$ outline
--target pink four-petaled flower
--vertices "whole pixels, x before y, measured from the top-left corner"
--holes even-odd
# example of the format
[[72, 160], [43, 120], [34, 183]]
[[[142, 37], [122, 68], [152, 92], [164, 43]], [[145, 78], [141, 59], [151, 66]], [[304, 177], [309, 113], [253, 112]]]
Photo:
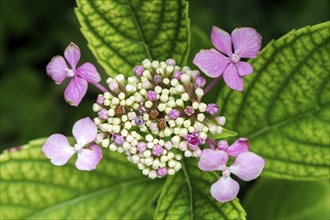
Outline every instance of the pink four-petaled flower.
[[246, 143], [241, 143], [245, 146], [235, 146], [239, 144], [237, 143], [233, 146], [238, 150], [235, 152], [242, 152], [237, 155], [234, 163], [228, 167], [226, 165], [230, 156], [223, 150], [204, 149], [201, 154], [200, 160], [198, 164], [199, 168], [204, 171], [215, 171], [222, 170], [222, 175], [218, 181], [214, 183], [211, 187], [211, 194], [217, 201], [221, 202], [225, 202], [233, 200], [237, 195], [239, 191], [239, 184], [234, 180], [230, 176], [231, 173], [235, 174], [236, 176], [245, 181], [250, 181], [257, 178], [263, 170], [265, 164], [265, 160], [256, 154], [246, 150]]
[[[253, 72], [253, 68], [249, 63], [241, 61], [241, 58], [255, 58], [260, 50], [261, 46], [261, 36], [254, 28], [237, 28], [230, 34], [223, 30], [215, 26], [213, 26], [211, 33], [211, 40], [216, 49], [202, 50], [196, 54], [193, 63], [199, 67], [208, 77], [217, 78], [223, 76], [225, 83], [231, 88], [235, 90], [242, 91], [244, 87], [244, 82], [242, 78], [243, 76], [251, 74]], [[232, 50], [232, 44], [234, 49], [234, 53]]]
[[[81, 56], [79, 47], [75, 43], [71, 43], [65, 50], [64, 55], [65, 59], [61, 56], [57, 56], [53, 57], [46, 67], [47, 73], [54, 80], [56, 84], [60, 84], [67, 78], [71, 78], [71, 79], [65, 91], [64, 96], [66, 101], [70, 104], [74, 106], [78, 106], [82, 99], [85, 95], [88, 87], [88, 83], [94, 84], [100, 82], [101, 78], [94, 65], [88, 62], [84, 63], [84, 64], [77, 68], [76, 68]], [[71, 68], [68, 67], [66, 61], [69, 63]]]
[[54, 134], [49, 137], [45, 143], [42, 148], [43, 153], [45, 154], [47, 158], [51, 159], [51, 163], [58, 166], [61, 166], [67, 163], [70, 158], [76, 153], [78, 154], [77, 159], [75, 163], [76, 168], [80, 170], [87, 170], [87, 171], [95, 169], [102, 157], [102, 151], [100, 147], [92, 143], [95, 139], [97, 135], [97, 128], [93, 121], [87, 117], [77, 121], [74, 125], [72, 132], [75, 139], [77, 143], [72, 147], [69, 143], [68, 139], [64, 135], [60, 134]]

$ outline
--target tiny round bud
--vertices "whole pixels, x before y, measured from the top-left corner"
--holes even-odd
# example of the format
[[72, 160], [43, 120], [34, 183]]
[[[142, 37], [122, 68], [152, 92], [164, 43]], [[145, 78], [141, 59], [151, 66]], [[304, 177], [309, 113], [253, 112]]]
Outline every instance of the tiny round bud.
[[174, 120], [181, 116], [180, 112], [176, 109], [171, 110], [168, 114], [168, 115], [170, 118], [170, 119]]
[[217, 146], [219, 150], [223, 150], [226, 151], [229, 146], [227, 141], [223, 140], [222, 140], [218, 142], [217, 145]]
[[175, 60], [173, 59], [167, 59], [166, 62], [167, 65], [171, 66], [175, 66], [176, 64]]
[[[182, 72], [180, 71], [174, 71], [173, 76], [173, 78], [178, 80], [179, 79], [181, 78]], [[171, 82], [171, 84], [172, 84], [172, 83]], [[174, 85], [173, 84], [173, 86], [174, 86]]]
[[142, 76], [144, 70], [142, 66], [135, 66], [133, 70], [133, 71], [135, 75], [140, 77], [141, 76]]
[[120, 135], [116, 133], [112, 135], [112, 139], [114, 143], [118, 146], [119, 146], [123, 145], [124, 141], [124, 138]]
[[210, 103], [212, 104], [208, 104], [206, 110], [209, 114], [213, 115], [217, 113], [219, 109], [218, 110], [218, 106], [214, 103]]
[[156, 146], [155, 144], [152, 150], [152, 154], [156, 156], [161, 156], [163, 152], [163, 148], [158, 144]]
[[157, 170], [157, 174], [162, 177], [167, 175], [168, 173], [168, 171], [166, 167], [162, 167]]
[[206, 82], [205, 78], [204, 78], [201, 76], [197, 76], [195, 79], [194, 86], [195, 84], [195, 88], [203, 88], [205, 86]]

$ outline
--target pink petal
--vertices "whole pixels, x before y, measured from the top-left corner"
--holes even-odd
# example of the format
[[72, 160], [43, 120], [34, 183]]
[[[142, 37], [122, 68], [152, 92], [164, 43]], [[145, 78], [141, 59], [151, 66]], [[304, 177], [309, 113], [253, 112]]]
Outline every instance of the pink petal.
[[77, 121], [74, 125], [72, 131], [72, 133], [75, 138], [77, 142], [80, 146], [84, 146], [94, 141], [97, 135], [97, 128], [93, 121], [88, 117], [87, 117]]
[[235, 53], [244, 58], [255, 58], [260, 50], [261, 46], [261, 37], [260, 35], [255, 29], [251, 28], [237, 28], [232, 32], [231, 36], [234, 47]]
[[70, 145], [67, 138], [64, 135], [60, 134], [52, 134], [47, 140], [42, 147], [43, 152], [47, 158], [51, 159], [51, 163], [58, 166], [61, 166], [67, 163], [68, 161], [72, 156], [75, 152], [73, 148]]
[[232, 63], [230, 63], [225, 70], [223, 76], [225, 83], [232, 89], [239, 91], [243, 91], [244, 86], [244, 82], [242, 78], [240, 77], [236, 68], [234, 64]]
[[80, 59], [81, 54], [80, 51], [79, 47], [74, 43], [71, 42], [65, 50], [64, 55], [66, 59], [70, 64], [73, 70], [75, 70], [78, 63]]
[[96, 169], [96, 167], [102, 158], [102, 151], [100, 147], [96, 145], [94, 145], [90, 147], [89, 148], [80, 150], [78, 153], [78, 155], [77, 159], [75, 163], [76, 168], [80, 170], [84, 170], [89, 171], [95, 169]]
[[240, 61], [236, 63], [236, 67], [238, 71], [238, 74], [241, 76], [245, 76], [251, 74], [253, 72], [253, 68], [249, 63]]
[[229, 168], [230, 171], [241, 179], [245, 181], [249, 181], [255, 179], [259, 176], [263, 169], [265, 164], [265, 160], [256, 154], [251, 152], [243, 152], [237, 156], [235, 161], [233, 165]]
[[228, 160], [228, 156], [226, 152], [221, 150], [204, 149], [201, 154], [200, 160], [199, 161], [198, 166], [201, 170], [206, 171], [223, 170], [225, 167]]
[[76, 76], [72, 78], [65, 91], [64, 95], [65, 99], [69, 104], [74, 106], [78, 106], [82, 99], [85, 95], [87, 91], [88, 85], [86, 80]]
[[77, 75], [84, 79], [88, 82], [93, 83], [102, 81], [101, 80], [101, 78], [95, 67], [92, 63], [86, 62], [88, 63], [85, 63], [78, 68], [77, 69], [76, 71]]
[[240, 187], [238, 183], [229, 176], [222, 176], [218, 181], [211, 185], [211, 194], [213, 198], [220, 202], [227, 202], [232, 200], [237, 196]]
[[227, 152], [229, 156], [235, 156], [235, 157], [241, 153], [248, 151], [249, 151], [249, 146], [248, 139], [244, 138], [239, 138], [228, 148], [226, 152]]
[[210, 77], [215, 78], [221, 76], [226, 67], [229, 63], [229, 59], [219, 52], [213, 49], [208, 49], [210, 50], [202, 50], [196, 54], [193, 63], [201, 69], [204, 73]]
[[211, 36], [211, 40], [214, 46], [220, 51], [225, 54], [229, 56], [232, 54], [232, 45], [231, 38], [230, 34], [223, 30], [215, 26], [212, 27]]
[[69, 69], [63, 57], [61, 56], [56, 56], [52, 58], [52, 59], [48, 64], [46, 68], [47, 74], [54, 80], [56, 84], [61, 84], [67, 77], [67, 70]]

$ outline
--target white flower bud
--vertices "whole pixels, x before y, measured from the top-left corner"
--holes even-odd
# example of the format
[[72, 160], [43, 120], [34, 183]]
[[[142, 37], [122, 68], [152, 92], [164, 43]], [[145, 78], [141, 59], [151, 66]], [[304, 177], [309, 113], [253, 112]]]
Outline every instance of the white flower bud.
[[184, 103], [182, 99], [177, 99], [176, 102], [177, 106], [184, 107]]
[[150, 109], [153, 105], [153, 103], [152, 102], [148, 100], [148, 101], [145, 102], [145, 107]]
[[191, 125], [191, 121], [189, 120], [185, 120], [183, 124], [183, 125], [185, 128], [189, 128]]
[[94, 124], [99, 125], [102, 123], [101, 119], [99, 118], [94, 118], [93, 121], [94, 119]]
[[202, 139], [206, 140], [207, 138], [207, 134], [203, 132], [199, 132], [201, 133], [199, 134]]
[[174, 165], [174, 169], [176, 172], [179, 171], [182, 167], [182, 166], [180, 162], [176, 162], [175, 167]]
[[142, 170], [146, 167], [141, 163], [138, 163], [137, 165], [138, 169]]
[[225, 124], [226, 120], [227, 119], [223, 116], [219, 116], [215, 118], [215, 119], [219, 125], [223, 126]]
[[179, 145], [181, 137], [180, 139], [180, 136], [177, 136], [177, 135], [173, 137], [172, 136], [171, 140], [173, 144], [174, 147], [177, 147]]
[[151, 157], [149, 157], [145, 159], [145, 165], [147, 166], [151, 166], [153, 162], [153, 158]]
[[[165, 155], [163, 155], [160, 157], [160, 161], [164, 163], [168, 161], [169, 157]], [[170, 151], [170, 153], [171, 153], [171, 152]]]
[[107, 99], [112, 99], [113, 97], [113, 95], [111, 93], [107, 92], [104, 93], [104, 98]]
[[205, 117], [206, 116], [202, 113], [199, 113], [197, 116], [197, 120], [201, 122], [204, 121]]
[[183, 137], [188, 134], [188, 130], [185, 128], [181, 128], [179, 132], [179, 134], [182, 138]]
[[154, 90], [157, 94], [161, 94], [162, 92], [162, 88], [160, 86], [156, 86], [154, 89]]
[[110, 143], [109, 139], [107, 138], [108, 139], [104, 139], [101, 143], [102, 147], [108, 147]]
[[168, 78], [164, 78], [163, 81], [164, 84], [167, 85], [171, 82], [170, 81]]
[[125, 81], [125, 76], [123, 74], [119, 74], [115, 76], [115, 80], [119, 83], [123, 84]]
[[175, 174], [175, 170], [173, 169], [168, 169], [168, 175], [174, 175]]
[[179, 85], [179, 81], [176, 79], [172, 79], [171, 82], [170, 82], [173, 87], [174, 87], [178, 85]]
[[185, 90], [183, 86], [179, 84], [180, 85], [175, 86], [175, 89], [177, 93], [183, 93]]
[[118, 98], [114, 97], [111, 101], [111, 102], [113, 105], [117, 105], [121, 102], [120, 101]]
[[199, 103], [197, 102], [193, 102], [192, 105], [192, 106], [196, 111], [199, 107]]
[[149, 168], [144, 168], [142, 171], [143, 174], [147, 176], [149, 174], [150, 170]]
[[139, 155], [133, 155], [132, 158], [132, 162], [136, 164], [138, 163], [140, 159]]
[[109, 149], [112, 151], [116, 151], [117, 150], [117, 146], [116, 145], [112, 143], [111, 145], [110, 143]]
[[151, 170], [148, 175], [149, 178], [151, 179], [155, 179], [157, 176], [157, 174], [155, 170]]
[[200, 103], [199, 106], [199, 111], [201, 112], [205, 112], [207, 107], [208, 106], [204, 103]]
[[188, 101], [190, 98], [188, 94], [187, 93], [183, 93], [181, 96], [181, 99], [184, 101]]
[[99, 104], [94, 103], [92, 107], [92, 108], [94, 112], [98, 112], [98, 111], [102, 110], [102, 106], [98, 105]]
[[153, 136], [151, 134], [147, 134], [149, 135], [145, 135], [147, 136], [145, 137], [147, 142], [152, 142], [153, 140]]
[[193, 154], [189, 151], [185, 151], [184, 153], [185, 157], [191, 157], [192, 155]]
[[175, 156], [176, 160], [181, 160], [182, 159], [182, 155], [180, 154], [178, 154]]
[[126, 137], [128, 135], [128, 131], [126, 129], [122, 129], [121, 132], [120, 132], [123, 137]]
[[127, 93], [131, 93], [136, 91], [136, 87], [130, 84], [127, 84], [125, 87], [125, 89]]
[[176, 162], [173, 160], [169, 160], [168, 162], [168, 166], [172, 168], [175, 166]]
[[199, 101], [200, 101], [204, 94], [204, 93], [203, 89], [199, 88], [197, 88], [196, 90], [195, 88], [195, 93]]
[[167, 106], [163, 103], [160, 103], [158, 106], [158, 110], [162, 112], [165, 111], [166, 107]]

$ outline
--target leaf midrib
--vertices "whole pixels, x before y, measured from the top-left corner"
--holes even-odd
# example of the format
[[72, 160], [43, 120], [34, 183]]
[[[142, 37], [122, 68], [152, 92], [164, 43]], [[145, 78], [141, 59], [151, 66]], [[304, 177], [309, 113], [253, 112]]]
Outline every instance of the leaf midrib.
[[193, 207], [193, 201], [194, 201], [193, 199], [192, 188], [190, 180], [188, 171], [187, 170], [183, 159], [182, 162], [182, 168], [184, 175], [185, 181], [186, 181], [189, 193], [189, 197], [190, 209], [189, 208], [190, 214], [191, 219], [190, 217], [191, 220], [195, 219], [194, 218]]

